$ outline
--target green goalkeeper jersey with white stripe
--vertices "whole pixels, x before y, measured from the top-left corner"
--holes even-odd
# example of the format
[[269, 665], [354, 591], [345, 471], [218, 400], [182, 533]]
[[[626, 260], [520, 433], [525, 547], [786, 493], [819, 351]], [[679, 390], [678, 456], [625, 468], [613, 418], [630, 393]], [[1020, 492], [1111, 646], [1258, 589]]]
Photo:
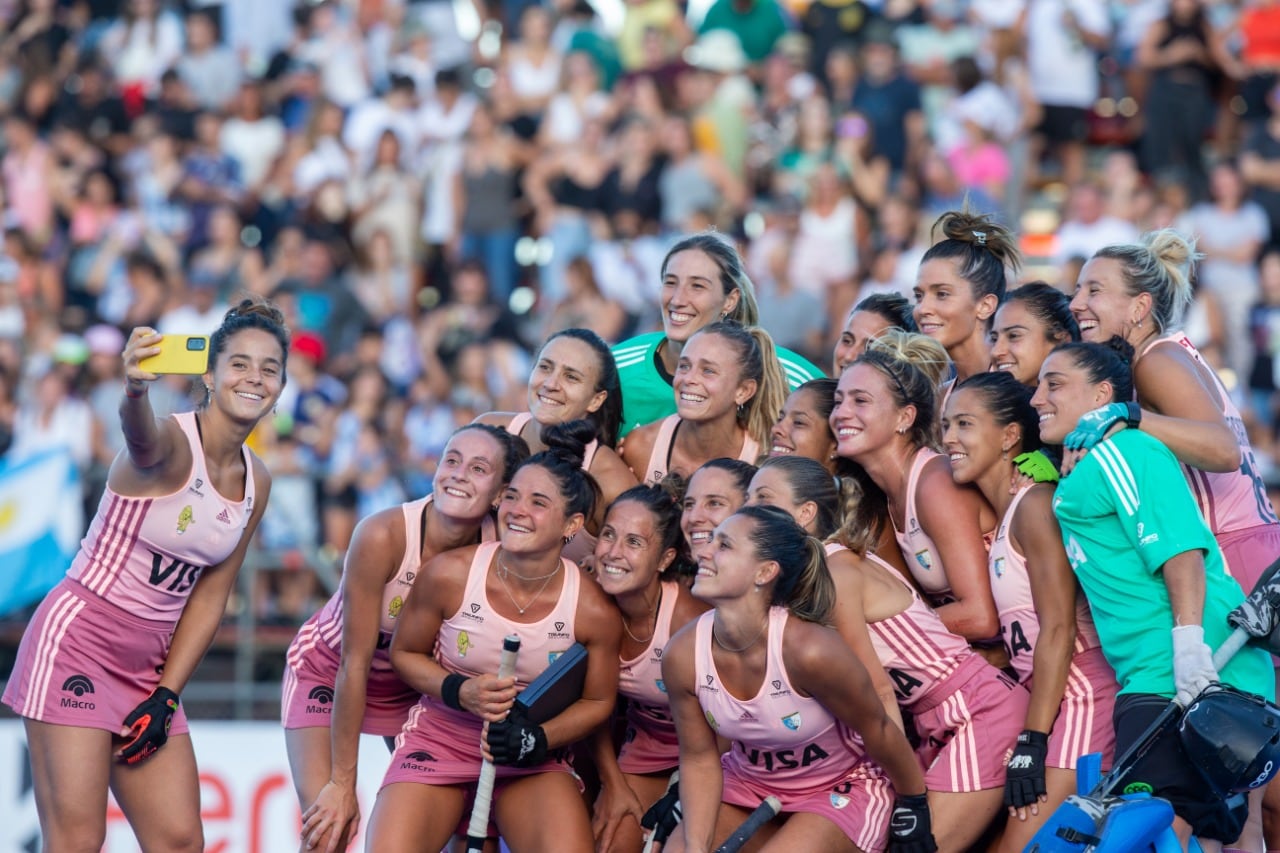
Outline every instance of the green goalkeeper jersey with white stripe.
[[[1172, 558], [1192, 550], [1203, 553], [1205, 569], [1204, 634], [1206, 643], [1215, 650], [1232, 632], [1226, 621], [1228, 613], [1244, 599], [1242, 590], [1226, 571], [1218, 544], [1203, 520], [1175, 457], [1159, 440], [1134, 429], [1124, 429], [1095, 446], [1058, 485], [1053, 503], [1070, 562], [1090, 605], [1104, 654], [1115, 671], [1122, 693], [1145, 693], [1171, 697], [1175, 694], [1172, 661], [1173, 612], [1161, 569]], [[1220, 673], [1222, 680], [1246, 691], [1274, 697], [1274, 680], [1269, 656], [1260, 649], [1246, 647]]]
[[[637, 426], [657, 421], [677, 411], [672, 386], [657, 367], [655, 359], [658, 347], [665, 338], [665, 334], [660, 331], [638, 336], [614, 345], [612, 350], [620, 377], [624, 409], [619, 439]], [[808, 380], [825, 377], [825, 373], [803, 357], [783, 347], [777, 347], [776, 352], [791, 391]]]

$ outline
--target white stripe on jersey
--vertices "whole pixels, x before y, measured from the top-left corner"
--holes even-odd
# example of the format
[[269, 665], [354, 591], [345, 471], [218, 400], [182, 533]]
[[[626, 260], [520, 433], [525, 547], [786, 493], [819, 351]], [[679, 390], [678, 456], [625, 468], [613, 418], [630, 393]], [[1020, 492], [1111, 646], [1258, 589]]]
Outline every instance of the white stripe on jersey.
[[1129, 516], [1134, 516], [1140, 503], [1136, 482], [1128, 465], [1112, 444], [1103, 441], [1093, 449], [1107, 480]]

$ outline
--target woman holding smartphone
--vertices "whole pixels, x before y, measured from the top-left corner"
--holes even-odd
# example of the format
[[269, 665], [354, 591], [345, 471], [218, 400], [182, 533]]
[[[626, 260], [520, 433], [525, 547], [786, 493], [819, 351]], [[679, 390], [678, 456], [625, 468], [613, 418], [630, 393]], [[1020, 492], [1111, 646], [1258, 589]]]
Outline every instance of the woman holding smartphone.
[[119, 412], [126, 445], [111, 466], [103, 499], [66, 577], [42, 602], [26, 631], [2, 701], [24, 720], [44, 847], [49, 850], [97, 850], [105, 842], [108, 789], [121, 806], [142, 849], [174, 851], [203, 850], [197, 766], [179, 696], [210, 645], [252, 537], [264, 512], [272, 480], [265, 466], [244, 444], [261, 419], [271, 412], [284, 386], [289, 335], [280, 312], [268, 304], [245, 300], [230, 310], [209, 340], [204, 405], [195, 412], [156, 418], [147, 391], [158, 377], [140, 362], [161, 353], [163, 338], [150, 328], [134, 328], [123, 351], [126, 382]]

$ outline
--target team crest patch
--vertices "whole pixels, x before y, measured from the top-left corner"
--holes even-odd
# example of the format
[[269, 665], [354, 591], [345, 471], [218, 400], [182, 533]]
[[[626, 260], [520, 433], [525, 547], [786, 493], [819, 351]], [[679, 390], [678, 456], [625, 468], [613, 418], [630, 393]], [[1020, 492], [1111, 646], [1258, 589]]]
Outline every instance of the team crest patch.
[[848, 806], [851, 801], [849, 797], [839, 794], [834, 793], [830, 794], [831, 805], [838, 810], [843, 809]]
[[460, 631], [457, 637], [456, 644], [457, 652], [460, 657], [465, 657], [472, 645], [467, 631]]
[[1005, 571], [1005, 557], [997, 557], [993, 566], [994, 573], [998, 579], [1002, 577]]
[[553, 663], [565, 652], [562, 649], [561, 651], [548, 652], [548, 664]]
[[390, 602], [388, 608], [388, 615], [392, 618], [398, 618], [403, 606], [404, 602], [403, 598], [397, 594]]
[[655, 684], [658, 690], [666, 695], [667, 690], [663, 679], [656, 679]]
[[187, 504], [181, 511], [177, 519], [176, 529], [178, 534], [185, 534], [188, 528], [194, 521], [193, 511], [191, 506]]
[[924, 570], [931, 570], [932, 566], [932, 557], [930, 551], [926, 549], [915, 553], [915, 559]]
[[798, 712], [794, 712], [782, 717], [781, 720], [783, 723], [789, 730], [796, 731], [800, 728], [802, 723], [801, 718], [801, 714]]

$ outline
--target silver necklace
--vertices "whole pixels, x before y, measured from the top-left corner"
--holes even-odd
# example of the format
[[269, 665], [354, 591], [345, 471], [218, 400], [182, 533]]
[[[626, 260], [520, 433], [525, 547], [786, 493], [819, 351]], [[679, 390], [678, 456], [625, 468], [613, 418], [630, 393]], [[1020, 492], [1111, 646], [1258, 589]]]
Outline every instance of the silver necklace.
[[650, 609], [648, 616], [647, 621], [653, 620], [651, 631], [648, 637], [644, 639], [636, 637], [629, 628], [627, 619], [624, 614], [622, 621], [624, 630], [631, 639], [638, 644], [645, 645], [652, 641], [653, 637], [656, 632], [656, 612], [661, 603], [662, 595], [662, 590], [660, 585], [658, 592], [658, 596], [654, 604]]
[[768, 626], [768, 618], [757, 633], [749, 642], [740, 647], [733, 647], [726, 644], [720, 639], [715, 630], [715, 623], [713, 620], [712, 631], [712, 637], [716, 644], [726, 651], [733, 653], [740, 653], [750, 648], [756, 644], [764, 633]]
[[[523, 615], [530, 606], [534, 603], [560, 570], [562, 564], [558, 563], [556, 569], [547, 575], [530, 578], [511, 572], [504, 564], [499, 555], [497, 576], [506, 594], [517, 610], [519, 615]], [[522, 607], [517, 600], [507, 582], [506, 576], [510, 573], [523, 580], [530, 581], [542, 580], [542, 583]]]

